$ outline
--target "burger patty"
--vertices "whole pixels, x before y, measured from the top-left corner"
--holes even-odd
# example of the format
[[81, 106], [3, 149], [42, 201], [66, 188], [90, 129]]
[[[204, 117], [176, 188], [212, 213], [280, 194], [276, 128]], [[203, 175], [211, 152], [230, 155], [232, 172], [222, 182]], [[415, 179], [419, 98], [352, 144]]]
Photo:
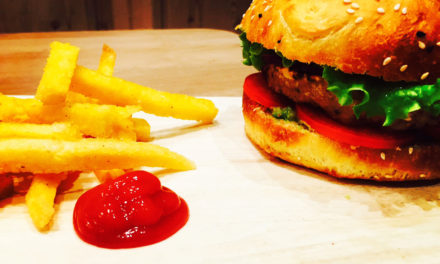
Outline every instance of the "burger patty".
[[[308, 103], [321, 108], [330, 116], [334, 119], [342, 123], [354, 126], [367, 124], [382, 127], [385, 118], [381, 116], [368, 118], [362, 115], [359, 119], [355, 116], [351, 105], [347, 106], [340, 106], [337, 96], [327, 89], [328, 84], [326, 80], [322, 78], [320, 74], [316, 74], [316, 70], [310, 72], [277, 66], [273, 65], [269, 65], [264, 71], [267, 79], [268, 85], [273, 90], [286, 96], [295, 102], [302, 103]], [[440, 125], [439, 118], [432, 115], [422, 110], [418, 110], [410, 113], [409, 117], [404, 120], [396, 120], [392, 125], [386, 128], [394, 130], [398, 130], [419, 129], [424, 127]], [[362, 94], [353, 94], [354, 104], [362, 102]]]

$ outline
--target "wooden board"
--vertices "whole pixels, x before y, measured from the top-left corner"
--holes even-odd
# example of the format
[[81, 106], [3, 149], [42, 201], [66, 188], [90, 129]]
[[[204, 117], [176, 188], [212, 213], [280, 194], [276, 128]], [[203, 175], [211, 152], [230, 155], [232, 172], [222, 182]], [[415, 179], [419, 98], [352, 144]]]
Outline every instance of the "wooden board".
[[431, 183], [415, 185], [401, 184], [377, 184], [368, 182], [342, 181], [305, 169], [289, 165], [265, 155], [249, 142], [244, 133], [241, 112], [241, 99], [237, 97], [212, 98], [220, 110], [216, 123], [206, 126], [199, 126], [191, 122], [141, 115], [151, 123], [154, 142], [183, 154], [195, 161], [198, 168], [192, 171], [172, 173], [166, 170], [154, 169], [164, 185], [174, 190], [188, 202], [190, 210], [190, 219], [186, 226], [171, 238], [151, 246], [126, 250], [109, 250], [97, 248], [84, 243], [76, 235], [72, 226], [72, 211], [76, 200], [83, 191], [97, 184], [95, 179], [84, 176], [77, 180], [72, 189], [57, 197], [57, 213], [52, 230], [47, 233], [40, 233], [35, 230], [23, 204], [24, 197], [20, 196], [2, 202], [0, 209], [0, 246], [3, 260], [9, 263], [161, 263], [438, 263], [440, 255], [440, 210], [439, 205], [440, 185]]

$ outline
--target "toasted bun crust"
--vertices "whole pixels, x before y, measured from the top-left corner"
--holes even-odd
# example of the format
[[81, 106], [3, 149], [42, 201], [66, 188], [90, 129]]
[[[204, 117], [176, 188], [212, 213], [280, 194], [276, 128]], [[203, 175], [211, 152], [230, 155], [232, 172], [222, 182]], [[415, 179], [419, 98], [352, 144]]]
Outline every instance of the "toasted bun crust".
[[421, 81], [422, 76], [426, 77], [425, 82], [434, 82], [440, 75], [440, 0], [395, 1], [383, 0], [379, 1], [365, 0], [346, 0], [269, 0], [254, 0], [250, 7], [245, 14], [239, 27], [246, 33], [249, 41], [261, 43], [265, 48], [279, 51], [287, 58], [306, 63], [314, 62], [318, 64], [335, 67], [347, 73], [367, 74], [373, 76], [382, 77], [387, 81]]
[[269, 113], [265, 112], [265, 108], [252, 100], [244, 94], [243, 99], [243, 113], [245, 124], [245, 131], [249, 139], [269, 154], [291, 163], [317, 170], [339, 178], [366, 179], [381, 181], [402, 181], [436, 179], [440, 178], [440, 164], [437, 159], [440, 155], [440, 145], [409, 146], [388, 150], [381, 150], [362, 147], [355, 147], [328, 139], [298, 123], [275, 119]]

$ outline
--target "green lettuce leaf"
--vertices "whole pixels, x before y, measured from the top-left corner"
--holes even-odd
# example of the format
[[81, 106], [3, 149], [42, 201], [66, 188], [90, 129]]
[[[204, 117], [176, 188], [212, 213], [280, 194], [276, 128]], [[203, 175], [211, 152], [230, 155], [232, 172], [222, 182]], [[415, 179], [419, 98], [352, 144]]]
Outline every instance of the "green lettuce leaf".
[[[265, 48], [261, 44], [254, 42], [250, 42], [246, 37], [246, 33], [242, 32], [239, 36], [242, 43], [241, 45], [243, 49], [242, 52], [243, 60], [243, 64], [250, 66], [254, 66], [258, 70], [262, 70], [263, 66], [263, 58], [262, 60], [263, 55], [269, 53], [274, 52]], [[275, 52], [281, 59], [283, 67], [288, 67], [292, 66], [294, 62], [284, 57], [281, 52]]]
[[[368, 117], [384, 116], [385, 120], [382, 126], [389, 126], [399, 119], [407, 119], [410, 113], [421, 109], [435, 116], [440, 116], [440, 79], [434, 84], [423, 85], [415, 83], [397, 82], [386, 82], [380, 79], [364, 75], [347, 74], [330, 67], [324, 66], [322, 77], [328, 81], [328, 90], [334, 93], [337, 97], [341, 106], [353, 105], [353, 112], [358, 119], [363, 113]], [[243, 51], [243, 64], [253, 66], [258, 70], [263, 69], [263, 55], [268, 53], [277, 54], [281, 59], [284, 68], [292, 66], [295, 62], [284, 57], [281, 52], [266, 49], [261, 44], [249, 41], [246, 37], [246, 33], [242, 32], [239, 37], [242, 43]], [[364, 94], [361, 102], [354, 102], [353, 96], [353, 92]]]
[[329, 67], [324, 67], [323, 73], [322, 77], [328, 81], [328, 90], [334, 93], [342, 106], [354, 104], [352, 91], [363, 92], [363, 100], [359, 103], [353, 105], [353, 111], [358, 119], [363, 112], [368, 117], [381, 116], [385, 116], [385, 120], [382, 126], [390, 126], [398, 119], [406, 119], [410, 113], [422, 109], [436, 116], [440, 115], [440, 79], [434, 84], [429, 84], [425, 85], [413, 83], [397, 82], [386, 82], [380, 79], [362, 75], [347, 74]]

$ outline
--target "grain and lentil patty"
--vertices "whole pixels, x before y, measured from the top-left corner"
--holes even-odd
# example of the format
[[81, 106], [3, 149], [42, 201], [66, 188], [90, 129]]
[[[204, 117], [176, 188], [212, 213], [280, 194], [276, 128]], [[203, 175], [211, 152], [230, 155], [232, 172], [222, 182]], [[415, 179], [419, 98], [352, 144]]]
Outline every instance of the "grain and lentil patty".
[[[277, 92], [285, 95], [295, 102], [302, 103], [308, 103], [316, 106], [324, 110], [329, 116], [338, 121], [345, 124], [349, 124], [354, 126], [367, 124], [381, 127], [384, 121], [384, 117], [376, 117], [368, 118], [362, 115], [358, 120], [355, 116], [351, 105], [345, 106], [340, 105], [336, 96], [331, 91], [327, 90], [327, 81], [321, 77], [321, 74], [316, 74], [304, 71], [297, 71], [293, 68], [287, 68], [273, 65], [269, 65], [265, 70], [266, 77], [269, 87]], [[398, 130], [417, 129], [429, 126], [440, 126], [439, 118], [432, 115], [422, 110], [411, 112], [408, 119], [402, 120], [396, 120], [388, 129]], [[353, 94], [355, 104], [362, 101], [362, 94], [357, 95]]]

